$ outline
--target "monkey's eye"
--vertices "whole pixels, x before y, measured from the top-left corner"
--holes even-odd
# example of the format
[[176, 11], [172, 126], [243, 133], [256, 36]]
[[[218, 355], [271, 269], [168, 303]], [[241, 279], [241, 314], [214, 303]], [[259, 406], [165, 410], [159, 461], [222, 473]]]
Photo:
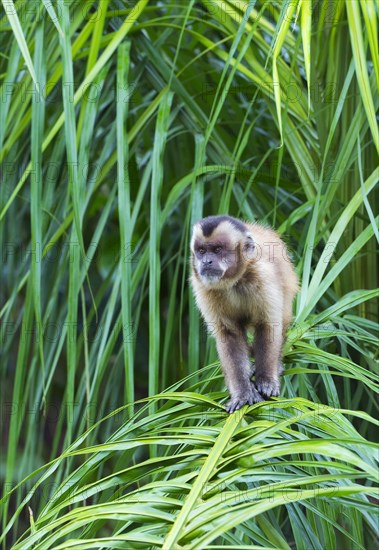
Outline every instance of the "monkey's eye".
[[215, 246], [214, 252], [217, 254], [221, 252], [222, 248], [221, 246], [217, 246], [216, 248]]
[[205, 254], [206, 251], [205, 250], [203, 247], [199, 247], [201, 248], [198, 248], [198, 253], [202, 254], [201, 255]]

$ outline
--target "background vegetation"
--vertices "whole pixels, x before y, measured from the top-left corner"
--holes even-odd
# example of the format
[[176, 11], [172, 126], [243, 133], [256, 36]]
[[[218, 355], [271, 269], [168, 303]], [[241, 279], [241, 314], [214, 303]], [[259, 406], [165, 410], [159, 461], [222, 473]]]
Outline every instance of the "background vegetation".
[[[63, 1], [4, 0], [0, 20], [0, 132], [1, 339], [2, 427], [0, 472], [2, 484], [2, 548], [224, 548], [372, 549], [376, 543], [377, 423], [377, 289], [376, 247], [378, 220], [372, 207], [377, 179], [379, 142], [377, 124], [379, 69], [376, 1], [207, 1], [170, 2], [105, 0]], [[192, 221], [212, 213], [225, 213], [266, 222], [279, 230], [291, 248], [302, 286], [296, 302], [296, 317], [287, 342], [282, 397], [227, 416], [222, 405], [226, 397], [213, 342], [208, 340], [188, 288], [188, 242]]]

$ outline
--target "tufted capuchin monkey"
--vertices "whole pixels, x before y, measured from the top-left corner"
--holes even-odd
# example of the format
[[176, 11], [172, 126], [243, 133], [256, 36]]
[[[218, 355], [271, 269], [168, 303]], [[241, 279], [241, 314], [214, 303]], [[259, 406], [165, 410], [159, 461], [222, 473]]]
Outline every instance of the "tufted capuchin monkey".
[[[287, 329], [292, 317], [292, 302], [299, 288], [298, 281], [284, 243], [275, 231], [255, 223], [246, 223], [226, 215], [206, 217], [195, 224], [191, 241], [192, 285], [197, 304], [207, 324], [209, 331], [215, 338], [219, 357], [231, 398], [225, 409], [231, 413], [245, 405], [263, 401], [262, 397], [278, 396], [280, 391], [279, 377], [282, 369], [282, 349]], [[247, 331], [254, 333], [254, 342], [249, 346], [246, 335]], [[255, 369], [250, 360], [251, 356], [255, 356]], [[250, 379], [255, 371], [255, 385]]]

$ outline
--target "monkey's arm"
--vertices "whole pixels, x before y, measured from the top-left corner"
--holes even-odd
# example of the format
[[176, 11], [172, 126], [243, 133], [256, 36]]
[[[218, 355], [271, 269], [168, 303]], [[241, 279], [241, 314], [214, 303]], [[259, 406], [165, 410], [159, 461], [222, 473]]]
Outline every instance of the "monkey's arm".
[[279, 376], [282, 369], [281, 364], [281, 357], [283, 342], [283, 331], [281, 323], [267, 323], [256, 326], [254, 345], [256, 376], [256, 386], [259, 392], [267, 397], [274, 396], [278, 396], [280, 392], [280, 385]]
[[216, 335], [216, 343], [218, 353], [225, 379], [231, 398], [226, 407], [227, 412], [231, 413], [237, 410], [246, 404], [250, 405], [263, 400], [250, 379], [251, 374], [250, 369], [250, 363], [248, 353], [248, 348], [245, 335], [240, 329], [230, 330], [224, 327], [220, 327]]

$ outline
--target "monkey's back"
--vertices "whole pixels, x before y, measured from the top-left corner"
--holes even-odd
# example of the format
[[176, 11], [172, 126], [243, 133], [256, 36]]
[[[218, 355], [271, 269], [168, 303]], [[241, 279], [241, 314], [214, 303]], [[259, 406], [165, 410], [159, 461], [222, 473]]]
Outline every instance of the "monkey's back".
[[256, 248], [252, 264], [252, 272], [262, 281], [264, 281], [266, 300], [272, 298], [274, 308], [276, 306], [275, 301], [279, 301], [278, 299], [280, 294], [283, 305], [283, 310], [284, 324], [287, 325], [290, 321], [292, 314], [292, 303], [295, 296], [299, 289], [299, 282], [296, 274], [286, 245], [277, 232], [270, 228], [257, 223], [246, 223], [246, 226], [253, 236]]

